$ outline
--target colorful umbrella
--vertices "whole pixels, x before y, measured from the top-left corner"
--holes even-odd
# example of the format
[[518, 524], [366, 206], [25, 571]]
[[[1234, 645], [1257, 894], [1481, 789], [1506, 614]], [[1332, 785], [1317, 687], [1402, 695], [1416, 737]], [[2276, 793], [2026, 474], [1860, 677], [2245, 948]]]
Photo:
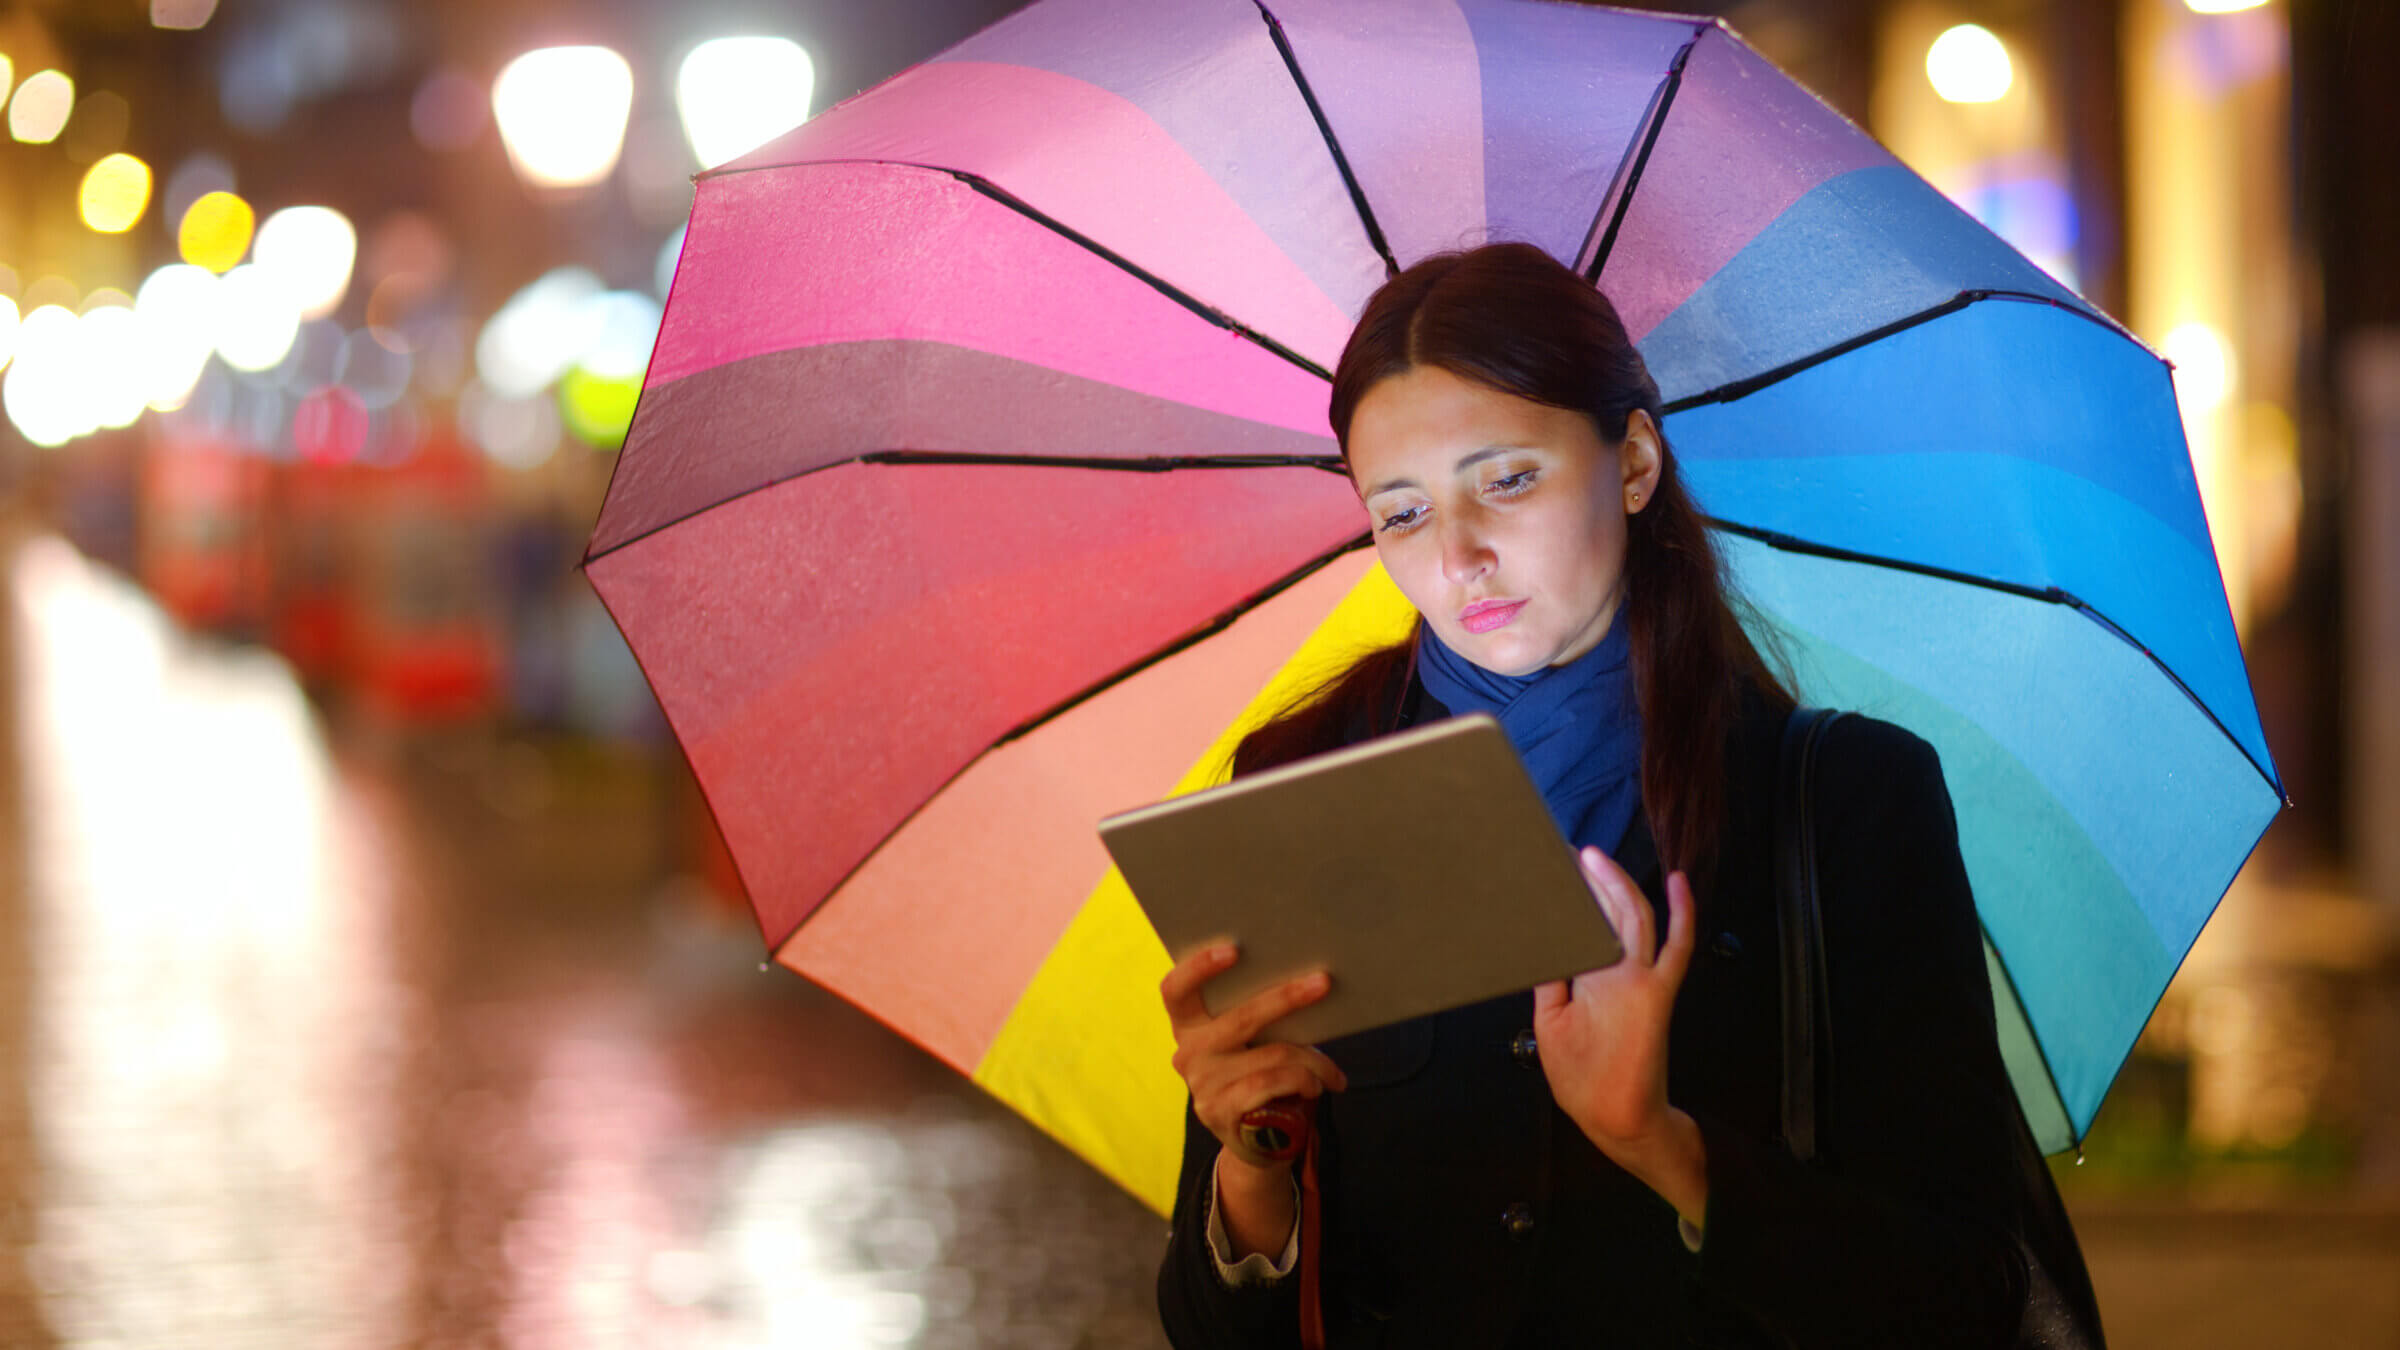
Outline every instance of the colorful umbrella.
[[1905, 723], [1941, 750], [1984, 920], [2012, 1071], [2037, 1132], [2054, 1149], [2077, 1140], [2181, 956], [2282, 801], [2230, 621], [2165, 365], [1715, 23], [1530, 0], [1191, 0], [1172, 6], [1045, 0], [702, 179], [646, 387], [585, 562], [642, 663], [723, 828], [776, 957], [923, 1043], [1163, 1210], [1172, 1197], [1182, 1097], [1154, 987], [1168, 962], [1092, 834], [1100, 814], [1212, 781], [1247, 720], [1347, 654], [1402, 632], [1410, 613], [1363, 549], [1363, 520], [1325, 430], [1326, 374], [1366, 297], [1391, 268], [1445, 246], [1524, 238], [1594, 275], [1619, 305], [1670, 401], [1668, 429], [1765, 630], [1792, 656], [1804, 695]]

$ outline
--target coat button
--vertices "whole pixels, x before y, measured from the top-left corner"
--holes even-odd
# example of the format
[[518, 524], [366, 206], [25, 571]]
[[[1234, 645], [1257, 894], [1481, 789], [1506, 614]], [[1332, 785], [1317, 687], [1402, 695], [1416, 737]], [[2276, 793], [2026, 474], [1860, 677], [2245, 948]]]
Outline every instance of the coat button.
[[1712, 940], [1711, 949], [1716, 956], [1729, 960], [1738, 957], [1742, 950], [1742, 943], [1736, 934], [1729, 930], [1718, 933]]
[[1501, 1226], [1508, 1236], [1514, 1239], [1522, 1240], [1530, 1236], [1536, 1226], [1532, 1207], [1523, 1201], [1506, 1206], [1501, 1216]]
[[1510, 1044], [1510, 1052], [1519, 1067], [1530, 1069], [1538, 1065], [1538, 1047], [1535, 1033], [1530, 1029], [1523, 1029], [1515, 1035]]

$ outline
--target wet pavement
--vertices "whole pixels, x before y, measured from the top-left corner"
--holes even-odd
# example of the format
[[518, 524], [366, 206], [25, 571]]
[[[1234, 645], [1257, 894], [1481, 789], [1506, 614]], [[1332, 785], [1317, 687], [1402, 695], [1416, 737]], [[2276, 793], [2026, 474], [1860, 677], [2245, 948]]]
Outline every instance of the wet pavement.
[[47, 535], [0, 534], [9, 623], [0, 626], [0, 1195], [0, 1347], [1159, 1347], [1150, 1283], [1164, 1222], [937, 1063], [785, 971], [762, 972], [756, 929], [678, 873], [677, 784], [645, 754], [459, 734], [424, 737], [321, 712], [271, 656], [174, 630], [136, 590]]

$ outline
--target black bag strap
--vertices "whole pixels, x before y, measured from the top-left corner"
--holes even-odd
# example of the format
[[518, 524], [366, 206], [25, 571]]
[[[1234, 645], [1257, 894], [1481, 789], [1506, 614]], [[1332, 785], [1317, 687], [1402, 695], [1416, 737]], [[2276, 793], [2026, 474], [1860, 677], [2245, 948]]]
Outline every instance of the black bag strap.
[[1830, 1027], [1824, 995], [1825, 953], [1817, 894], [1815, 835], [1809, 790], [1817, 749], [1827, 728], [1845, 714], [1837, 709], [1796, 708], [1786, 722], [1779, 753], [1774, 854], [1780, 940], [1783, 1044], [1782, 1123], [1787, 1149], [1804, 1164], [1816, 1161], [1818, 1100], [1830, 1048]]
[[[1801, 1163], [1818, 1163], [1817, 1121], [1831, 1034], [1810, 793], [1816, 752], [1826, 729], [1846, 714], [1837, 710], [1796, 708], [1787, 722], [1779, 751], [1774, 851], [1782, 968], [1782, 1024], [1784, 1043], [1782, 1122], [1787, 1148]], [[2026, 1262], [2028, 1285], [2016, 1345], [2050, 1350], [2103, 1350], [2104, 1338], [2085, 1264], [2060, 1198], [2020, 1111], [2011, 1111], [2016, 1129], [2018, 1246]]]

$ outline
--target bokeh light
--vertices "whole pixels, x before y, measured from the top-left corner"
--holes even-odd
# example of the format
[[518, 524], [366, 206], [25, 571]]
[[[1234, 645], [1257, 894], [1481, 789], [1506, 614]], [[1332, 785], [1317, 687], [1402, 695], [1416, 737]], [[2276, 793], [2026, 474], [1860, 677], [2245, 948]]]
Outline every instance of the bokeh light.
[[2193, 12], [2201, 14], [2227, 14], [2257, 8], [2265, 4], [2267, 0], [2185, 0], [2187, 7]]
[[141, 348], [141, 326], [134, 310], [119, 304], [88, 310], [79, 321], [79, 343], [84, 355], [85, 414], [97, 427], [120, 428], [130, 426], [146, 409], [148, 398], [139, 361], [126, 359]]
[[20, 325], [20, 315], [16, 301], [12, 296], [0, 295], [0, 370], [4, 370], [14, 357]]
[[232, 192], [237, 185], [232, 166], [219, 155], [203, 151], [191, 154], [182, 159], [166, 177], [157, 197], [163, 221], [171, 232], [178, 227], [194, 203], [210, 192]]
[[4, 105], [14, 83], [14, 63], [4, 54], [0, 54], [0, 105]]
[[538, 394], [525, 397], [511, 397], [495, 393], [479, 383], [469, 383], [458, 396], [457, 413], [460, 435], [494, 462], [516, 470], [529, 470], [552, 458], [561, 432], [559, 414], [555, 402]]
[[349, 220], [338, 211], [322, 206], [298, 206], [277, 211], [259, 226], [254, 246], [254, 263], [288, 290], [294, 305], [304, 318], [320, 318], [336, 310], [347, 289], [357, 254], [357, 235]]
[[250, 248], [255, 224], [254, 212], [247, 202], [228, 190], [204, 193], [185, 212], [178, 228], [178, 249], [182, 260], [221, 275], [233, 271]]
[[2013, 82], [2013, 68], [2005, 45], [1989, 30], [1977, 24], [1961, 24], [1944, 31], [1929, 48], [1925, 64], [1928, 77], [1939, 96], [1952, 103], [1992, 103], [2005, 95]]
[[176, 30], [196, 30], [207, 25], [217, 6], [217, 0], [150, 0], [151, 23], [158, 28]]
[[20, 143], [45, 144], [55, 140], [64, 129], [74, 105], [74, 84], [63, 72], [52, 69], [37, 72], [19, 85], [9, 102], [8, 119], [11, 136]]
[[483, 383], [503, 398], [525, 398], [542, 392], [590, 349], [604, 315], [592, 304], [607, 292], [598, 276], [581, 267], [562, 267], [549, 272], [517, 293], [484, 325], [475, 345], [476, 368]]
[[244, 264], [225, 274], [219, 285], [219, 318], [216, 334], [216, 349], [221, 358], [237, 371], [262, 372], [276, 367], [291, 349], [298, 334], [301, 316], [288, 291], [270, 274], [261, 271], [256, 264]]
[[560, 381], [558, 396], [560, 411], [567, 429], [586, 444], [600, 450], [615, 450], [622, 446], [642, 389], [640, 376], [603, 375], [580, 366], [570, 370]]
[[493, 85], [492, 108], [510, 158], [522, 178], [537, 186], [567, 188], [597, 183], [613, 170], [621, 149], [633, 91], [632, 71], [620, 55], [602, 46], [541, 48], [518, 57], [503, 69]]
[[79, 210], [86, 226], [99, 233], [122, 233], [134, 227], [148, 206], [153, 178], [148, 165], [131, 154], [115, 153], [96, 161], [84, 176], [79, 193]]
[[179, 408], [188, 401], [214, 351], [219, 278], [205, 268], [181, 263], [160, 267], [145, 280], [136, 296], [135, 311], [142, 321], [141, 379], [150, 407], [164, 412]]
[[0, 406], [21, 434], [34, 445], [55, 449], [91, 428], [82, 411], [82, 355], [78, 349], [80, 320], [70, 310], [47, 304], [27, 313], [20, 328], [18, 356], [0, 379]]
[[131, 126], [131, 107], [122, 96], [107, 90], [98, 90], [82, 95], [58, 141], [68, 158], [76, 163], [89, 165], [120, 149], [124, 144]]
[[413, 366], [409, 354], [385, 343], [376, 331], [361, 329], [346, 335], [339, 350], [334, 372], [335, 380], [352, 391], [366, 409], [379, 410], [391, 406], [406, 391]]
[[439, 68], [418, 86], [410, 102], [410, 129], [421, 146], [436, 151], [458, 151], [473, 145], [489, 122], [483, 88], [469, 76], [454, 67]]
[[719, 38], [701, 43], [685, 56], [678, 69], [674, 94], [686, 137], [702, 166], [714, 167], [741, 155], [807, 120], [813, 90], [814, 66], [806, 50], [788, 38], [751, 36]]
[[636, 291], [610, 291], [589, 302], [590, 308], [586, 318], [587, 344], [574, 358], [575, 364], [595, 374], [611, 378], [640, 377], [644, 374], [658, 333], [662, 314], [659, 304], [647, 295]]
[[364, 451], [370, 428], [369, 411], [352, 390], [336, 385], [324, 385], [312, 391], [299, 403], [292, 418], [292, 444], [300, 457], [319, 463], [340, 463], [358, 460]]
[[46, 274], [35, 281], [20, 296], [20, 308], [27, 314], [44, 305], [53, 305], [73, 311], [80, 309], [82, 292], [74, 283], [57, 274]]
[[2174, 387], [2179, 405], [2187, 417], [2222, 407], [2231, 391], [2233, 380], [2233, 360], [2226, 340], [2214, 327], [2202, 322], [2187, 322], [2171, 330], [2161, 342], [2161, 353], [2173, 366]]

